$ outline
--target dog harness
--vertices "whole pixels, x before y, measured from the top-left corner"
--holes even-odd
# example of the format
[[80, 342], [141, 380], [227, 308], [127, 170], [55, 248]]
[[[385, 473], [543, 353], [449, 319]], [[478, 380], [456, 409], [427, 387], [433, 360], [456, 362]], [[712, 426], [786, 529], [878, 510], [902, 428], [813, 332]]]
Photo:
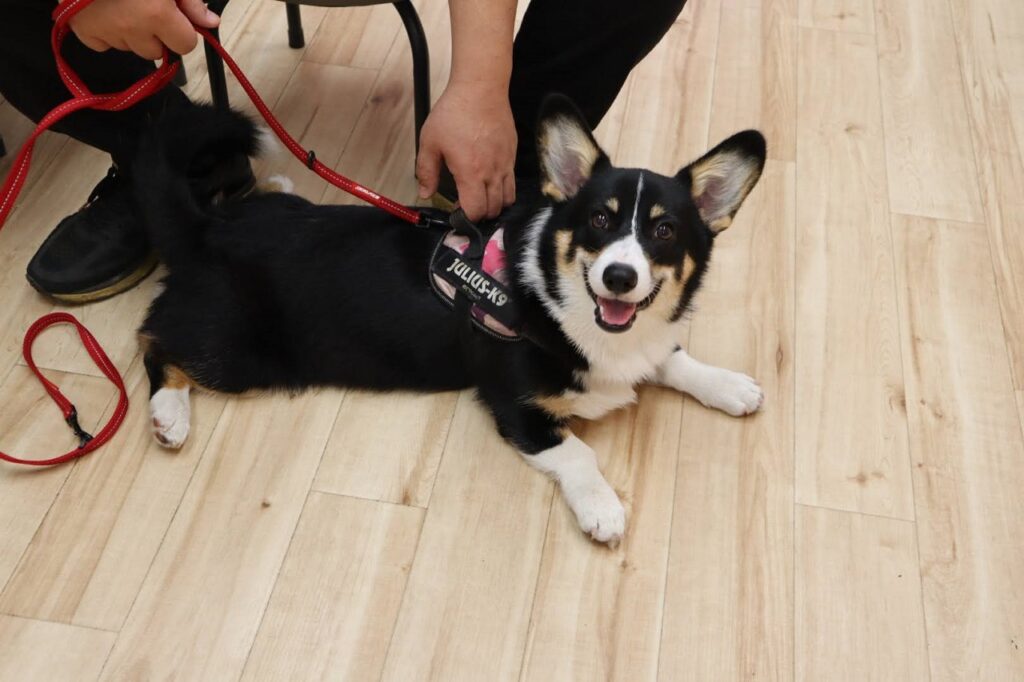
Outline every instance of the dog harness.
[[518, 305], [509, 288], [503, 226], [499, 226], [485, 243], [479, 229], [465, 218], [460, 210], [451, 216], [453, 228], [444, 234], [438, 242], [431, 259], [429, 278], [431, 286], [443, 302], [457, 311], [464, 309], [475, 327], [493, 337], [505, 341], [517, 341], [522, 339], [519, 329], [521, 322]]

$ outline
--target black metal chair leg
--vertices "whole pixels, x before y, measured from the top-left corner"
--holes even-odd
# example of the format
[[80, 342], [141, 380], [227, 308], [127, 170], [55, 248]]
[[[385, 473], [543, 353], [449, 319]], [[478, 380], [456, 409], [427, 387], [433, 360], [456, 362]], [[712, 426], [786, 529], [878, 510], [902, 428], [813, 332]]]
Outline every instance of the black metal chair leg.
[[0, 136], [0, 158], [6, 156], [7, 152], [2, 136]]
[[172, 81], [174, 85], [180, 88], [186, 86], [188, 82], [188, 78], [185, 66], [180, 55], [171, 53], [171, 61], [180, 65]]
[[[212, 47], [204, 41], [204, 45], [212, 102], [218, 109], [225, 109], [229, 107], [229, 102], [224, 65], [220, 57]], [[221, 15], [228, 0], [215, 0], [208, 3], [208, 8]], [[214, 37], [219, 40], [219, 32], [216, 28], [210, 31]]]
[[305, 45], [304, 33], [302, 25], [300, 6], [290, 2], [286, 4], [286, 9], [288, 28], [288, 43], [290, 48], [297, 49], [304, 47]]
[[398, 0], [394, 5], [402, 20], [408, 36], [413, 57], [414, 105], [416, 150], [419, 149], [420, 130], [429, 113], [431, 104], [430, 91], [429, 51], [422, 25], [413, 4], [408, 0]]

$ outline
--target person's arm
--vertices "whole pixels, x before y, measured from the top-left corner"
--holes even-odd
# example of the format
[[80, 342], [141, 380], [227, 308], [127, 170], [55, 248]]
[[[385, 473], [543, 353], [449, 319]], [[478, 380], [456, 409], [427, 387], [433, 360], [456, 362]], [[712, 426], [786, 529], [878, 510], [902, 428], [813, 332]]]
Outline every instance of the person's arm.
[[431, 112], [422, 130], [417, 169], [421, 198], [427, 198], [436, 191], [442, 158], [448, 166], [456, 182], [461, 206], [471, 220], [495, 216], [515, 198], [514, 169], [517, 140], [508, 94], [512, 65], [512, 50], [516, 0], [449, 0], [452, 38], [452, 67], [448, 85]]
[[186, 54], [196, 47], [197, 34], [191, 23], [207, 28], [215, 28], [219, 23], [219, 17], [207, 8], [202, 0], [182, 0], [180, 7], [172, 0], [95, 0], [70, 19], [70, 28], [84, 45], [96, 51], [105, 51], [111, 48], [132, 52], [146, 59], [161, 58], [164, 45], [177, 54]]

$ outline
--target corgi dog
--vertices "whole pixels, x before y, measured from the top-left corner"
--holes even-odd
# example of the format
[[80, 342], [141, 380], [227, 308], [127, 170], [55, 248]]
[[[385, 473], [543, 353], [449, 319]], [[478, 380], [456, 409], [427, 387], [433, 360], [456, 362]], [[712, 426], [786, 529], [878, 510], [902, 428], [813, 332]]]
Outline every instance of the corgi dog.
[[741, 131], [671, 176], [613, 165], [570, 100], [556, 95], [546, 99], [537, 123], [540, 191], [506, 210], [497, 223], [483, 228], [485, 238], [502, 229], [508, 295], [516, 302], [525, 338], [513, 342], [481, 331], [464, 305], [444, 305], [429, 282], [431, 260], [444, 236], [440, 230], [418, 229], [373, 207], [315, 205], [293, 194], [266, 191], [218, 201], [196, 191], [195, 173], [222, 158], [256, 154], [259, 134], [253, 123], [239, 113], [200, 107], [165, 121], [142, 143], [135, 188], [149, 238], [169, 271], [138, 334], [151, 387], [151, 420], [155, 438], [165, 447], [180, 448], [189, 433], [191, 388], [232, 393], [338, 386], [377, 390], [444, 391], [472, 388], [492, 415], [499, 433], [533, 466], [556, 480], [582, 531], [601, 543], [618, 544], [626, 529], [626, 511], [598, 467], [594, 451], [569, 430], [570, 418], [594, 419], [636, 400], [636, 385], [649, 381], [685, 392], [707, 406], [738, 416], [755, 412], [762, 405], [763, 392], [750, 376], [695, 361], [680, 346], [684, 317], [707, 269], [716, 235], [727, 228], [759, 178], [765, 162], [766, 143], [759, 131]]

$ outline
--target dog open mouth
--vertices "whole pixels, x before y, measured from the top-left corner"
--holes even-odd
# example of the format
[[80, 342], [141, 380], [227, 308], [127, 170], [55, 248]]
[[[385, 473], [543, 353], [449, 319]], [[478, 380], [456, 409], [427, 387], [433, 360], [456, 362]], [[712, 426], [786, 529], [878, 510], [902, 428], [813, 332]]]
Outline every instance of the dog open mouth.
[[588, 293], [595, 303], [595, 320], [599, 327], [610, 332], [624, 332], [631, 328], [636, 319], [638, 312], [650, 306], [660, 291], [663, 280], [657, 281], [649, 295], [639, 302], [630, 302], [617, 299], [610, 299], [599, 296], [590, 288], [588, 276], [589, 270], [584, 269], [584, 281]]

